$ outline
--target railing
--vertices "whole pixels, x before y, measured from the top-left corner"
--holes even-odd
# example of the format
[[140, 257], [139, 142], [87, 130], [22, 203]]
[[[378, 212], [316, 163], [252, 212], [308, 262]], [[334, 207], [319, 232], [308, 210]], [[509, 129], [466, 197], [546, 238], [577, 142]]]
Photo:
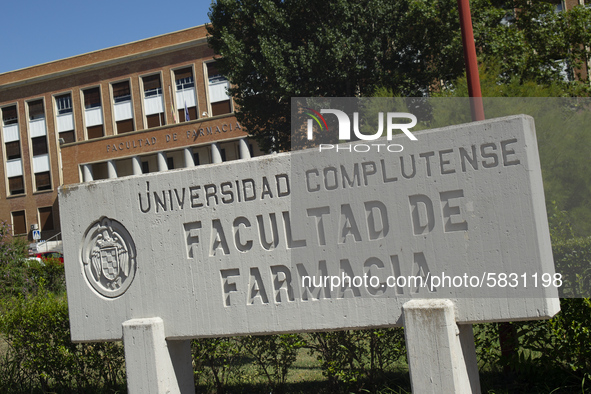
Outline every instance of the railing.
[[[43, 251], [48, 251], [48, 249], [47, 247], [49, 242], [55, 239], [56, 242], [57, 241], [61, 241], [61, 232], [60, 232], [55, 235], [47, 239], [37, 243], [36, 247], [38, 252], [41, 252], [40, 248], [43, 246], [45, 246], [45, 250]], [[60, 237], [57, 240], [56, 238]]]

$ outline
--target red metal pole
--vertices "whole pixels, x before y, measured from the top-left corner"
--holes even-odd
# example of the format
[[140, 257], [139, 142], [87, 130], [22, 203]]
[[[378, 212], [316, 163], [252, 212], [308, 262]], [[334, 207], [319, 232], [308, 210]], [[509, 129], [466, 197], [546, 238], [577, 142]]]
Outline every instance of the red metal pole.
[[479, 78], [475, 44], [469, 4], [469, 0], [457, 0], [460, 18], [461, 31], [463, 46], [464, 56], [466, 67], [469, 95], [471, 104], [472, 120], [477, 121], [485, 119]]

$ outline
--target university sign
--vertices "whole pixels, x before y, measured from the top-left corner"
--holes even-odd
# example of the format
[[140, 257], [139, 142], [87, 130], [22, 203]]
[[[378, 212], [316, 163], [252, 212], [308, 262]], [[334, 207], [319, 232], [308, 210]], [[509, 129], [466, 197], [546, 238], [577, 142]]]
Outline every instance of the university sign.
[[[403, 308], [423, 299], [450, 310], [457, 323], [548, 318], [559, 310], [557, 291], [561, 281], [554, 271], [533, 119], [523, 115], [415, 133], [416, 140], [406, 144], [403, 152], [342, 153], [307, 150], [169, 172], [142, 175], [61, 187], [59, 200], [62, 223], [72, 338], [78, 341], [122, 340], [131, 323], [155, 318], [167, 340], [185, 340], [196, 337], [277, 333], [408, 325], [412, 320]], [[392, 136], [392, 143], [410, 138], [402, 134]]]

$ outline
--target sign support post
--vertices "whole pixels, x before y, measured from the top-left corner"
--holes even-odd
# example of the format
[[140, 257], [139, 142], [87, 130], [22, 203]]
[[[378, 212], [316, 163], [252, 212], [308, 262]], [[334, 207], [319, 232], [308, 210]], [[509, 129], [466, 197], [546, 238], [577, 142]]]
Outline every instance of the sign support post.
[[133, 393], [168, 394], [181, 394], [194, 393], [194, 384], [190, 340], [173, 341], [165, 339], [163, 319], [158, 318], [134, 319], [123, 322], [123, 338], [125, 353], [128, 392]]
[[403, 306], [404, 324], [412, 391], [416, 393], [480, 393], [480, 386], [473, 334], [471, 325], [460, 325], [456, 324], [454, 305], [451, 300], [430, 299], [419, 299], [406, 302]]

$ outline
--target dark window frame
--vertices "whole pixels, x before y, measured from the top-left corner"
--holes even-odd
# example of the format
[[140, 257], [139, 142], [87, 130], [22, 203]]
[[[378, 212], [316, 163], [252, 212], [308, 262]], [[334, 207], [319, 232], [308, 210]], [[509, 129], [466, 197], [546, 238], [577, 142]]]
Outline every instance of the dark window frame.
[[[26, 213], [23, 209], [22, 211], [15, 211], [11, 212], [12, 228], [13, 235], [17, 235], [28, 234], [26, 218]], [[18, 224], [16, 219], [18, 218], [19, 222]], [[21, 216], [22, 218], [22, 223], [20, 223], [21, 221]]]
[[101, 91], [100, 86], [95, 87], [82, 90], [83, 94], [84, 101], [84, 105], [85, 109], [89, 109], [101, 107], [102, 105], [101, 95]]

